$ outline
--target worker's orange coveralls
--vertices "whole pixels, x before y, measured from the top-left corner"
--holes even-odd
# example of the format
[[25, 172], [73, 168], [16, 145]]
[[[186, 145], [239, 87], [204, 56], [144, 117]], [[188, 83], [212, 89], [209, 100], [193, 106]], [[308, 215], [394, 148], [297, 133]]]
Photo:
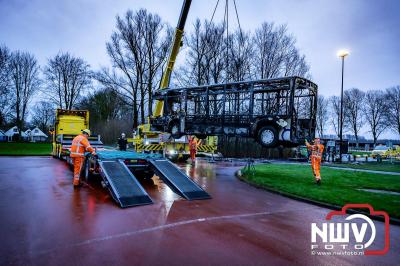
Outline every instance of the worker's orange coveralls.
[[84, 161], [84, 155], [86, 151], [93, 153], [94, 149], [91, 147], [89, 142], [86, 136], [82, 134], [80, 134], [74, 138], [72, 142], [70, 155], [71, 159], [72, 157], [74, 169], [73, 184], [74, 186], [78, 186], [80, 182], [80, 175]]
[[197, 148], [198, 144], [196, 140], [197, 139], [191, 138], [189, 141], [190, 156], [192, 161], [194, 161], [196, 157]]
[[310, 155], [311, 160], [311, 164], [313, 173], [316, 180], [317, 181], [321, 180], [320, 171], [320, 166], [323, 152], [324, 148], [324, 145], [320, 144], [316, 144], [312, 145], [307, 142], [306, 144], [307, 148], [311, 151], [311, 157]]

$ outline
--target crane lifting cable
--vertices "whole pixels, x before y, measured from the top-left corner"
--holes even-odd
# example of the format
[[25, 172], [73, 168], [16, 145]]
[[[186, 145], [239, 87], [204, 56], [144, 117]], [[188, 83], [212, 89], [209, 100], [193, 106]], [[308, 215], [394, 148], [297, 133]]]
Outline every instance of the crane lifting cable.
[[[223, 31], [222, 36], [225, 31], [226, 31], [226, 69], [228, 69], [229, 65], [229, 51], [233, 48], [231, 47], [231, 43], [229, 40], [229, 0], [225, 0], [224, 14], [223, 21]], [[239, 51], [239, 56], [241, 53], [241, 47], [244, 41], [243, 33], [242, 28], [240, 22], [238, 10], [236, 2], [236, 0], [233, 0], [233, 4], [235, 11], [236, 19], [238, 24], [239, 32], [239, 43], [238, 47]], [[210, 21], [206, 24], [206, 29], [205, 38], [207, 39], [211, 27], [217, 10], [219, 5], [220, 0], [217, 0], [215, 7], [214, 7]], [[206, 51], [207, 54], [211, 51]], [[228, 80], [228, 78], [226, 78], [226, 83]]]
[[238, 11], [237, 12], [236, 0], [233, 0], [235, 11], [238, 24], [240, 35], [241, 41], [243, 41], [243, 33], [240, 22]]
[[210, 20], [210, 25], [212, 23], [214, 16], [218, 6], [219, 2], [219, 0], [217, 0], [217, 2], [213, 11], [213, 13]]

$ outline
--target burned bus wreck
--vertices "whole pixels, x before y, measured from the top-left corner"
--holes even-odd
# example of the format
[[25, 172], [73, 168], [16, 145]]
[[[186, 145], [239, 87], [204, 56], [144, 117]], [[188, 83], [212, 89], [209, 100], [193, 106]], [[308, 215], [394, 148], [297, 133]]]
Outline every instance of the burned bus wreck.
[[255, 138], [262, 146], [273, 147], [278, 145], [293, 146], [303, 142], [305, 138], [309, 139], [314, 137], [316, 122], [317, 94], [318, 89], [316, 84], [304, 78], [298, 77], [280, 78], [209, 85], [194, 87], [172, 88], [159, 91], [154, 95], [155, 99], [162, 101], [164, 110], [162, 116], [152, 118], [151, 123], [153, 130], [168, 132], [176, 139], [185, 134], [195, 135], [200, 138], [212, 135], [223, 135]]

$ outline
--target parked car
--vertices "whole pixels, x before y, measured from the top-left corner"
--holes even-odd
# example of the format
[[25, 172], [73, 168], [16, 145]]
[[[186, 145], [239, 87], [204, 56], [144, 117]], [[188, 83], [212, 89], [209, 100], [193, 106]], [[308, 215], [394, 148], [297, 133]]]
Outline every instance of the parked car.
[[379, 156], [383, 157], [381, 158], [385, 158], [387, 157], [387, 153], [389, 149], [390, 148], [385, 145], [379, 145], [381, 146], [376, 146], [374, 150], [373, 150], [371, 154], [372, 158], [377, 158]]
[[390, 148], [385, 152], [384, 157], [389, 158], [400, 159], [400, 146], [396, 145], [395, 145], [391, 148]]

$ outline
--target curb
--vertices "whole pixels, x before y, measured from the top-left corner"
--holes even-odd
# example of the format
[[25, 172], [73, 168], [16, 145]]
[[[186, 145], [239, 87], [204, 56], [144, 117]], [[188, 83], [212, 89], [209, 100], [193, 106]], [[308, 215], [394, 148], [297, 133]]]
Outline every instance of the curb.
[[[240, 169], [235, 172], [235, 176], [241, 181], [256, 188], [265, 190], [272, 193], [287, 197], [291, 199], [300, 201], [322, 207], [334, 210], [341, 210], [342, 206], [321, 202], [306, 198], [288, 193], [265, 187], [252, 183], [245, 179]], [[384, 218], [380, 216], [372, 216], [368, 213], [366, 212], [353, 209], [348, 209], [347, 212], [353, 214], [361, 214], [365, 215], [374, 220], [384, 222]], [[390, 224], [396, 225], [400, 225], [400, 219], [390, 217]]]

